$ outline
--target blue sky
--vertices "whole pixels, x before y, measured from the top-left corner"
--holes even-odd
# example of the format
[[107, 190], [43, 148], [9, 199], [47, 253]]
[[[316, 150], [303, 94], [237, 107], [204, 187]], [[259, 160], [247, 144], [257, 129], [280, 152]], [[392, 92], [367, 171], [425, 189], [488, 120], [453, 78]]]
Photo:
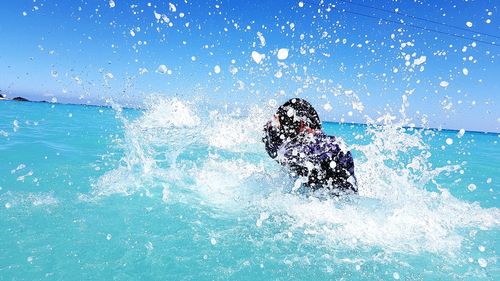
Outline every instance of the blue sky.
[[[412, 124], [436, 127], [500, 132], [500, 82], [499, 47], [483, 42], [500, 42], [500, 30], [497, 1], [373, 1], [366, 0], [338, 1], [129, 1], [114, 0], [112, 6], [109, 1], [31, 1], [6, 1], [0, 11], [0, 89], [10, 96], [23, 95], [35, 99], [102, 104], [108, 97], [125, 104], [140, 104], [146, 96], [155, 93], [187, 99], [200, 98], [215, 105], [234, 104], [244, 108], [252, 104], [267, 104], [274, 99], [278, 103], [295, 96], [305, 97], [319, 109], [322, 119], [334, 121], [365, 122], [367, 117], [374, 119], [388, 113], [399, 119], [403, 99], [407, 100], [406, 116]], [[288, 49], [288, 57], [282, 61], [277, 57], [278, 49]], [[259, 64], [252, 57], [252, 51], [266, 56]], [[168, 73], [157, 70], [164, 64]], [[444, 23], [439, 25], [429, 21]]]

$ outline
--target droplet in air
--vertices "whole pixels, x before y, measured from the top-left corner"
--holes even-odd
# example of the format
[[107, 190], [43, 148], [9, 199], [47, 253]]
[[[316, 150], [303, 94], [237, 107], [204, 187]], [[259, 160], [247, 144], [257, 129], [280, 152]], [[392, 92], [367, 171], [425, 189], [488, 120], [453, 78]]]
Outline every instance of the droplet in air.
[[217, 74], [219, 74], [221, 71], [221, 69], [219, 65], [216, 65], [214, 68], [214, 72]]
[[468, 185], [468, 190], [471, 191], [471, 192], [476, 190], [477, 186], [474, 184], [472, 183]]
[[439, 85], [442, 87], [447, 87], [449, 84], [449, 82], [445, 81], [441, 81]]
[[484, 268], [487, 267], [488, 263], [487, 262], [484, 258], [479, 258], [478, 261], [478, 265], [479, 263], [480, 267]]
[[176, 12], [176, 7], [173, 3], [169, 3], [169, 10], [174, 13]]
[[163, 65], [159, 65], [157, 69], [157, 72], [162, 74], [166, 74], [168, 71], [168, 70], [167, 66], [162, 64]]
[[289, 50], [285, 48], [282, 48], [278, 50], [277, 56], [279, 60], [283, 60], [287, 59], [289, 54]]
[[265, 55], [263, 54], [261, 54], [256, 51], [252, 51], [251, 55], [253, 60], [258, 64], [260, 64], [265, 57]]

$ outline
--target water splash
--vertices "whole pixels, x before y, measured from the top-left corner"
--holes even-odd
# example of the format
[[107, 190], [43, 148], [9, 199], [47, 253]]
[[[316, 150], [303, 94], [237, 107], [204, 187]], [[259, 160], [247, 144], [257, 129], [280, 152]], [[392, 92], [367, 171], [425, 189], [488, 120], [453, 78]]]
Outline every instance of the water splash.
[[[176, 99], [156, 98], [146, 108], [142, 116], [131, 121], [121, 115], [121, 111], [117, 109], [117, 115], [124, 121], [125, 137], [118, 141], [124, 153], [119, 165], [99, 178], [94, 185], [94, 196], [105, 196], [116, 194], [130, 195], [139, 192], [148, 194], [161, 193], [160, 198], [167, 204], [174, 202], [180, 193], [187, 193], [183, 198], [185, 204], [196, 204], [223, 213], [227, 216], [252, 222], [259, 228], [271, 227], [278, 233], [300, 233], [301, 244], [313, 243], [358, 250], [380, 248], [386, 253], [418, 254], [424, 252], [453, 256], [459, 252], [465, 241], [472, 239], [466, 234], [469, 228], [493, 229], [500, 226], [500, 210], [496, 208], [484, 209], [476, 203], [469, 203], [456, 198], [445, 188], [438, 184], [437, 179], [442, 172], [455, 172], [461, 168], [457, 165], [436, 167], [430, 162], [431, 152], [423, 137], [428, 131], [421, 129], [406, 129], [400, 124], [393, 124], [390, 118], [385, 118], [385, 126], [367, 126], [364, 132], [365, 139], [370, 139], [369, 144], [352, 144], [351, 148], [358, 156], [356, 160], [356, 171], [359, 183], [359, 195], [347, 198], [330, 198], [312, 194], [297, 194], [291, 192], [294, 182], [278, 164], [268, 158], [260, 143], [261, 127], [272, 108], [252, 107], [247, 115], [200, 111], [195, 104]], [[280, 222], [269, 226], [270, 221]]]

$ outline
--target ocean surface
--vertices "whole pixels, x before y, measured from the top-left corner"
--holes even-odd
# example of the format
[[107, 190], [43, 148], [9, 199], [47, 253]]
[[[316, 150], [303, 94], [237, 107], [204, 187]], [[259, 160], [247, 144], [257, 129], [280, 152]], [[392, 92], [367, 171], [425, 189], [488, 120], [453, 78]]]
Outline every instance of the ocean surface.
[[260, 140], [260, 129], [273, 110], [267, 106], [250, 108], [246, 114], [206, 109], [190, 101], [157, 98], [140, 110], [105, 107], [0, 101], [0, 280], [398, 280], [500, 280], [499, 258], [500, 236], [500, 134], [488, 133], [404, 128], [404, 124], [388, 124], [381, 126], [324, 123], [326, 132], [343, 138], [353, 152], [360, 193], [356, 196], [333, 198], [294, 189], [294, 182], [280, 166], [268, 157]]

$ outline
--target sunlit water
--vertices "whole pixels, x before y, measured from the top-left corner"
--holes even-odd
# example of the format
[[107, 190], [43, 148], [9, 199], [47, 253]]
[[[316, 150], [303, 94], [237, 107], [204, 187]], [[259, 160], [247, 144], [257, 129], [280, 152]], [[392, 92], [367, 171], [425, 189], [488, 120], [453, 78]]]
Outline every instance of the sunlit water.
[[255, 106], [240, 115], [220, 110], [209, 111], [196, 104], [181, 100], [157, 98], [144, 110], [34, 103], [0, 102], [0, 280], [74, 279], [123, 280], [305, 280], [337, 280], [343, 278], [351, 280], [444, 280], [448, 279], [499, 280], [498, 253], [500, 230], [499, 188], [500, 154], [498, 134], [414, 129], [403, 129], [396, 124], [379, 127], [330, 123], [323, 124], [327, 132], [343, 138], [354, 152], [360, 195], [343, 198], [331, 198], [303, 191], [291, 192], [294, 182], [280, 166], [268, 157], [261, 142], [261, 127], [274, 109], [267, 106]]

